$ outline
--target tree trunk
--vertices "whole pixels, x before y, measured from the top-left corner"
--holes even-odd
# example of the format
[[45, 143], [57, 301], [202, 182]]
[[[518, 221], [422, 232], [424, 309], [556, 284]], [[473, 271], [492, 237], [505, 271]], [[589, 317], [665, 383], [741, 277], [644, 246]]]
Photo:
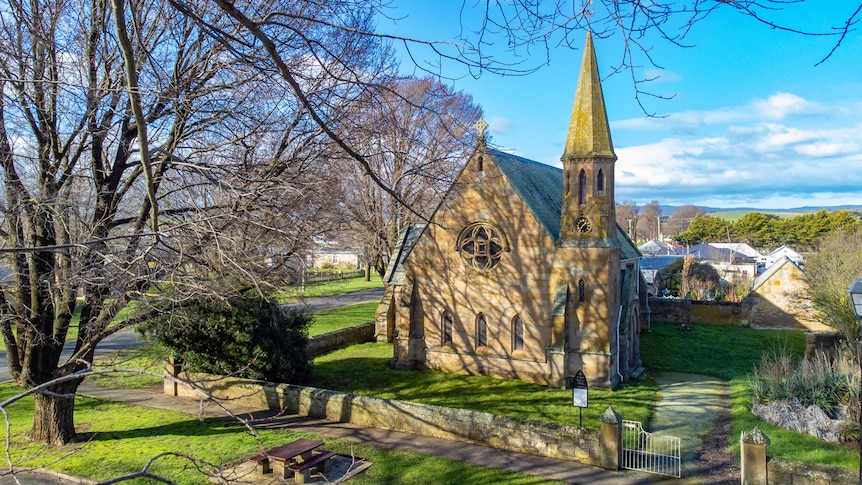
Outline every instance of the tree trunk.
[[28, 436], [36, 442], [46, 442], [56, 446], [64, 445], [72, 441], [76, 435], [74, 420], [75, 393], [81, 381], [77, 380], [62, 382], [48, 389], [49, 394], [38, 393], [34, 395], [35, 403], [33, 424]]

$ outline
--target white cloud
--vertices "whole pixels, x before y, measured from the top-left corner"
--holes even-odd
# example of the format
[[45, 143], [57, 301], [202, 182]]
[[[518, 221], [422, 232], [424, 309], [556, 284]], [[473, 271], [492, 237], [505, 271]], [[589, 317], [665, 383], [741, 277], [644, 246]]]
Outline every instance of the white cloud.
[[755, 100], [751, 104], [759, 115], [763, 117], [776, 120], [780, 120], [792, 115], [802, 115], [825, 114], [829, 111], [820, 104], [807, 101], [799, 96], [789, 93], [783, 93], [779, 92], [771, 96], [765, 100], [759, 99]]

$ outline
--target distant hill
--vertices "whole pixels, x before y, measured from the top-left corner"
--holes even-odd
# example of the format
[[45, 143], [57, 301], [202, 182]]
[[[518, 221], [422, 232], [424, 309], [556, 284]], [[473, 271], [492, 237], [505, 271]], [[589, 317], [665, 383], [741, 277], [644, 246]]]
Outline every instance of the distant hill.
[[[845, 210], [862, 212], [862, 205], [817, 206], [809, 206], [785, 209], [776, 209], [750, 208], [746, 207], [740, 208], [725, 208], [702, 206], [696, 206], [706, 211], [708, 215], [734, 220], [739, 218], [749, 213], [756, 212], [767, 214], [773, 214], [780, 217], [788, 218], [803, 214], [815, 212], [822, 210], [833, 211]], [[671, 216], [679, 206], [665, 205], [660, 205], [662, 216]]]

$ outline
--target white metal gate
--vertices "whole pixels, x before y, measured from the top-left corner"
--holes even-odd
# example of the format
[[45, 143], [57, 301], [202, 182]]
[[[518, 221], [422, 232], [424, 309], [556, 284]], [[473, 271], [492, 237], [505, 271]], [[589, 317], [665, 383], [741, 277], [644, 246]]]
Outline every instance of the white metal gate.
[[680, 438], [671, 436], [655, 435], [645, 431], [640, 422], [635, 421], [623, 420], [622, 439], [622, 468], [675, 477], [679, 479], [681, 475]]

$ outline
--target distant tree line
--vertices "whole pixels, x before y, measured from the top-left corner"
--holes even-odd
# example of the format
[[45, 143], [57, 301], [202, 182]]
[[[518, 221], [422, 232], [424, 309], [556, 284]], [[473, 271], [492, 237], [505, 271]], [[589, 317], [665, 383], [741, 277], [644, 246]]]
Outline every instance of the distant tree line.
[[735, 222], [720, 217], [704, 215], [693, 219], [686, 230], [673, 237], [678, 243], [689, 245], [694, 245], [704, 242], [744, 242], [756, 248], [773, 248], [782, 244], [791, 245], [800, 250], [810, 249], [823, 238], [835, 232], [853, 230], [862, 226], [856, 214], [846, 210], [832, 211], [821, 210], [816, 212], [800, 215], [790, 218], [781, 218], [775, 215], [756, 212], [749, 213]]

